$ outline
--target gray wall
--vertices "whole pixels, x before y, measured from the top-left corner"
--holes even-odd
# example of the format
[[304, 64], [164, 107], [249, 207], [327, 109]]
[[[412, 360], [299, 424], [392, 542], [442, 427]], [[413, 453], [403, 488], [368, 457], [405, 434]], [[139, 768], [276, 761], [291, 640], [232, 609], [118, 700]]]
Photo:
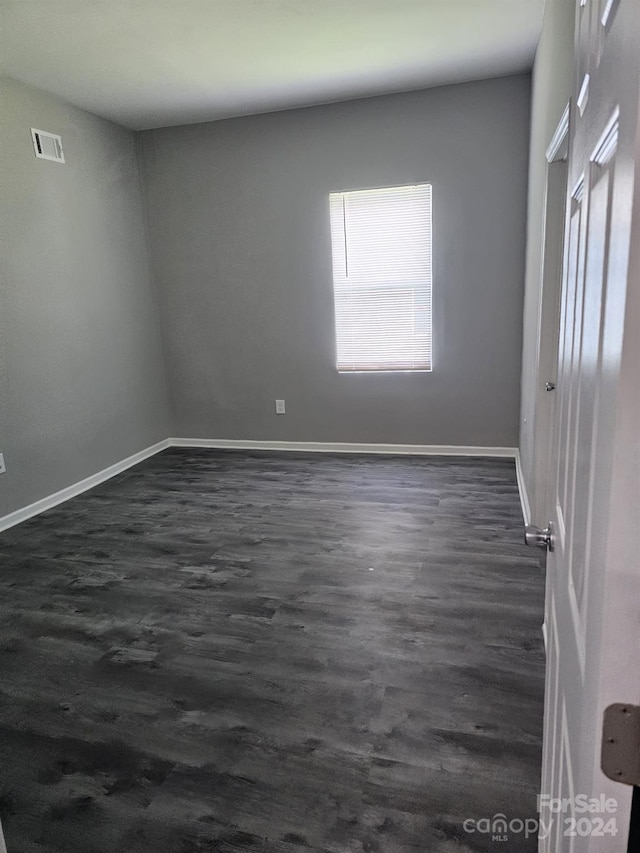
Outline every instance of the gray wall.
[[[518, 432], [530, 76], [518, 76], [282, 113], [145, 132], [138, 136], [155, 278], [159, 293], [173, 415], [173, 434], [182, 437], [514, 446]], [[329, 191], [406, 183], [430, 179], [434, 188], [434, 370], [432, 374], [338, 375], [335, 368], [328, 200]], [[287, 416], [274, 415], [274, 398], [286, 398]]]
[[542, 468], [548, 460], [535, 458], [535, 415], [537, 396], [536, 355], [542, 282], [542, 264], [547, 160], [546, 152], [572, 91], [575, 0], [554, 0], [546, 4], [542, 35], [537, 50], [532, 81], [532, 101], [528, 207], [527, 220], [527, 241], [523, 335], [521, 427], [519, 443], [523, 473], [531, 505], [536, 505], [536, 482], [542, 479]]
[[[168, 436], [168, 420], [158, 319], [148, 267], [135, 148], [132, 133], [5, 78], [0, 81], [0, 446], [5, 455], [8, 472], [0, 476], [0, 517], [71, 484]], [[30, 136], [30, 126], [62, 134], [67, 165], [35, 159]]]

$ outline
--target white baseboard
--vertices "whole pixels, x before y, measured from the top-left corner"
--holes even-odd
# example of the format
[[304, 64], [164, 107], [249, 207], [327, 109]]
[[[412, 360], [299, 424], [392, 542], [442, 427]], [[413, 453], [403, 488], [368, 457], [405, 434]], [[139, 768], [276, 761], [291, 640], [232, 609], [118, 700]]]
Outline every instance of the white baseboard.
[[[170, 447], [254, 450], [269, 450], [299, 452], [440, 456], [490, 457], [515, 458], [517, 467], [519, 460], [517, 448], [505, 447], [430, 445], [309, 442], [234, 440], [230, 439], [200, 439], [168, 438], [55, 493], [0, 518], [0, 532], [21, 523], [74, 497], [100, 484], [158, 453]], [[518, 475], [519, 485], [522, 478]]]
[[261, 441], [251, 440], [170, 438], [169, 444], [175, 447], [251, 450], [272, 450], [296, 452], [343, 453], [404, 455], [470, 456], [516, 458], [518, 448], [506, 447], [426, 445], [368, 443], [326, 442]]
[[164, 440], [131, 456], [53, 494], [0, 518], [0, 532], [21, 523], [74, 497], [104, 482], [169, 447], [169, 440]]
[[524, 523], [526, 525], [531, 524], [531, 515], [530, 504], [521, 462], [520, 454], [518, 450], [515, 457], [516, 465], [516, 474], [519, 493]]

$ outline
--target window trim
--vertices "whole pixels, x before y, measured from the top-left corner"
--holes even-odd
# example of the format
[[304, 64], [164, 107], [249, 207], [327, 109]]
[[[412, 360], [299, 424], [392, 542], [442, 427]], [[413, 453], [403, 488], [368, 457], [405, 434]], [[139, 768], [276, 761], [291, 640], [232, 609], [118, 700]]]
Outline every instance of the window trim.
[[434, 373], [434, 365], [436, 348], [435, 344], [434, 303], [433, 273], [434, 263], [434, 233], [433, 212], [435, 183], [428, 179], [418, 179], [396, 184], [387, 183], [376, 185], [355, 187], [330, 191], [328, 197], [329, 214], [331, 210], [331, 195], [390, 189], [398, 189], [428, 185], [430, 189], [430, 257], [431, 276], [430, 287], [430, 366], [417, 368], [391, 368], [346, 370], [338, 368], [338, 343], [336, 313], [336, 295], [335, 282], [333, 276], [333, 251], [331, 227], [331, 216], [329, 215], [329, 240], [331, 267], [331, 289], [333, 316], [334, 352], [333, 367], [338, 376], [365, 375], [378, 376], [404, 374], [408, 376], [417, 374], [430, 375]]

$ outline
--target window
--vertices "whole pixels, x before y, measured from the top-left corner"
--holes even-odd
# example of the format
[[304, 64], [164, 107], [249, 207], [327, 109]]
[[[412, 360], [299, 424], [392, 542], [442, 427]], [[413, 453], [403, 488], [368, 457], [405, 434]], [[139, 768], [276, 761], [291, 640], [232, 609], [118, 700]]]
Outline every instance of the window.
[[330, 194], [330, 209], [336, 332], [337, 367], [340, 372], [383, 371], [430, 371], [432, 366], [431, 265], [431, 184], [334, 193]]

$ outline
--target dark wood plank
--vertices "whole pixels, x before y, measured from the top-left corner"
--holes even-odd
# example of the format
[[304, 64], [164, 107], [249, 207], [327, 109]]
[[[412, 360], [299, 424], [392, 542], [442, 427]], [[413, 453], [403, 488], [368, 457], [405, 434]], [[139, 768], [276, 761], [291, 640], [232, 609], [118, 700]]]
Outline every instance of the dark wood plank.
[[[490, 835], [463, 831], [465, 818], [534, 817], [540, 767], [544, 664], [540, 635], [544, 589], [540, 557], [524, 547], [513, 462], [496, 459], [376, 457], [171, 450], [46, 514], [0, 535], [0, 809], [10, 853], [136, 853], [358, 851], [471, 851], [496, 849]], [[501, 844], [501, 850], [535, 851], [537, 841], [518, 835]]]

